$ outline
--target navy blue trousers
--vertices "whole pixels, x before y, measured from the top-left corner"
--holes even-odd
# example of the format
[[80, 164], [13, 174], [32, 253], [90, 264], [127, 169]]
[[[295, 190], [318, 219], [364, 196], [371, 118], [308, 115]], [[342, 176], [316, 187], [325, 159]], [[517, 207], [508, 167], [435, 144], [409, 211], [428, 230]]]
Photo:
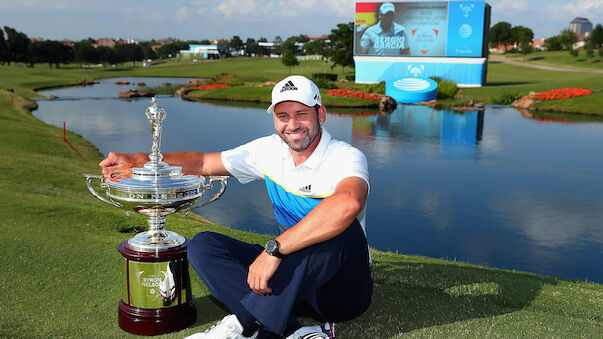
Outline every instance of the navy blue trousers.
[[300, 326], [295, 316], [312, 317], [319, 321], [341, 322], [355, 318], [364, 312], [369, 306], [372, 294], [373, 284], [370, 273], [368, 248], [365, 236], [360, 223], [356, 220], [343, 233], [334, 238], [290, 254], [284, 258], [268, 284], [272, 291], [270, 295], [262, 296], [252, 291], [247, 284], [248, 268], [264, 249], [262, 245], [245, 243], [218, 233], [204, 232], [197, 234], [191, 241], [188, 248], [188, 259], [195, 271], [215, 298], [221, 301], [234, 313], [248, 312], [263, 325], [263, 329], [280, 335], [288, 334]]

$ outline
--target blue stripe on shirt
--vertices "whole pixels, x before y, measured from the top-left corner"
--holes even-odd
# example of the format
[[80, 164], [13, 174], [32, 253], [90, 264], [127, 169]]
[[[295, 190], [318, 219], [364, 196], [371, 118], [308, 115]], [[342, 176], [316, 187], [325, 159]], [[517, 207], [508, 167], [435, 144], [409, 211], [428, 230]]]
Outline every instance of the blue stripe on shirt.
[[296, 224], [302, 219], [317, 205], [321, 202], [323, 198], [317, 198], [309, 197], [287, 191], [282, 185], [271, 178], [267, 175], [265, 175], [265, 180], [268, 192], [273, 205], [274, 212], [277, 220], [282, 226], [290, 227]]

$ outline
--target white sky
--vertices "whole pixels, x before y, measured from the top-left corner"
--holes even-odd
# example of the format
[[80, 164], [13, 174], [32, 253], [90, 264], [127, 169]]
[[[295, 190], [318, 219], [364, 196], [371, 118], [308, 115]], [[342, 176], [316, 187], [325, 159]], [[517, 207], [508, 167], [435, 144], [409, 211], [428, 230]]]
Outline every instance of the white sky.
[[[40, 37], [59, 40], [64, 38], [75, 40], [87, 38], [114, 37], [144, 39], [172, 37], [187, 40], [230, 38], [237, 34], [244, 40], [248, 37], [256, 38], [265, 37], [271, 40], [278, 35], [285, 39], [293, 35], [306, 34], [313, 35], [328, 34], [337, 24], [354, 20], [355, 0], [299, 0], [295, 1], [275, 0], [200, 0], [194, 1], [158, 0], [0, 0], [0, 27], [9, 26], [32, 37]], [[558, 34], [564, 28], [569, 27], [569, 22], [576, 17], [586, 17], [595, 25], [603, 22], [603, 0], [489, 0], [492, 10], [491, 25], [501, 21], [510, 22], [513, 26], [520, 25], [532, 28], [537, 39]]]

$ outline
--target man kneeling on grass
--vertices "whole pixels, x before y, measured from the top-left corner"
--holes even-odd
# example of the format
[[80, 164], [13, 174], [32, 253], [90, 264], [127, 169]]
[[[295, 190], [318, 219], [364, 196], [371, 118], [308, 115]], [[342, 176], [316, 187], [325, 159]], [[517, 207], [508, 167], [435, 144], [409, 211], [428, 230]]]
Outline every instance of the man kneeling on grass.
[[[322, 105], [319, 89], [312, 81], [302, 76], [290, 76], [278, 83], [272, 91], [272, 103], [267, 111], [273, 115], [276, 134], [260, 138], [233, 149], [219, 153], [176, 152], [164, 154], [164, 161], [171, 165], [181, 165], [183, 173], [214, 176], [233, 175], [243, 184], [256, 180], [265, 180], [279, 226], [279, 235], [267, 242], [266, 246], [245, 243], [217, 233], [203, 232], [196, 235], [191, 241], [188, 248], [189, 261], [212, 295], [226, 305], [232, 313], [203, 333], [194, 334], [189, 338], [334, 338], [333, 323], [352, 319], [363, 313], [370, 304], [373, 285], [369, 268], [369, 256], [364, 227], [366, 199], [369, 191], [367, 161], [362, 152], [346, 143], [333, 139], [322, 125], [326, 120], [326, 107]], [[149, 160], [147, 154], [123, 154], [111, 153], [100, 164], [107, 179], [114, 180], [131, 175], [131, 168], [141, 166]], [[326, 324], [302, 327], [296, 316], [310, 317]]]

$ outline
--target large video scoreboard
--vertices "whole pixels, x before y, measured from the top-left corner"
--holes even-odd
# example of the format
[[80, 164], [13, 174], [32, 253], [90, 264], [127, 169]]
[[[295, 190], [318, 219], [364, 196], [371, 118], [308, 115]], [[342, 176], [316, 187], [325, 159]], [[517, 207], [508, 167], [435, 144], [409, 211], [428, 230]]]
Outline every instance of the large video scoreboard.
[[402, 77], [424, 77], [436, 76], [456, 81], [461, 87], [480, 86], [485, 84], [490, 8], [483, 0], [471, 0], [459, 1], [446, 1], [363, 2], [356, 2], [356, 9], [354, 47], [354, 57], [356, 65], [356, 81], [367, 83], [385, 81]]

